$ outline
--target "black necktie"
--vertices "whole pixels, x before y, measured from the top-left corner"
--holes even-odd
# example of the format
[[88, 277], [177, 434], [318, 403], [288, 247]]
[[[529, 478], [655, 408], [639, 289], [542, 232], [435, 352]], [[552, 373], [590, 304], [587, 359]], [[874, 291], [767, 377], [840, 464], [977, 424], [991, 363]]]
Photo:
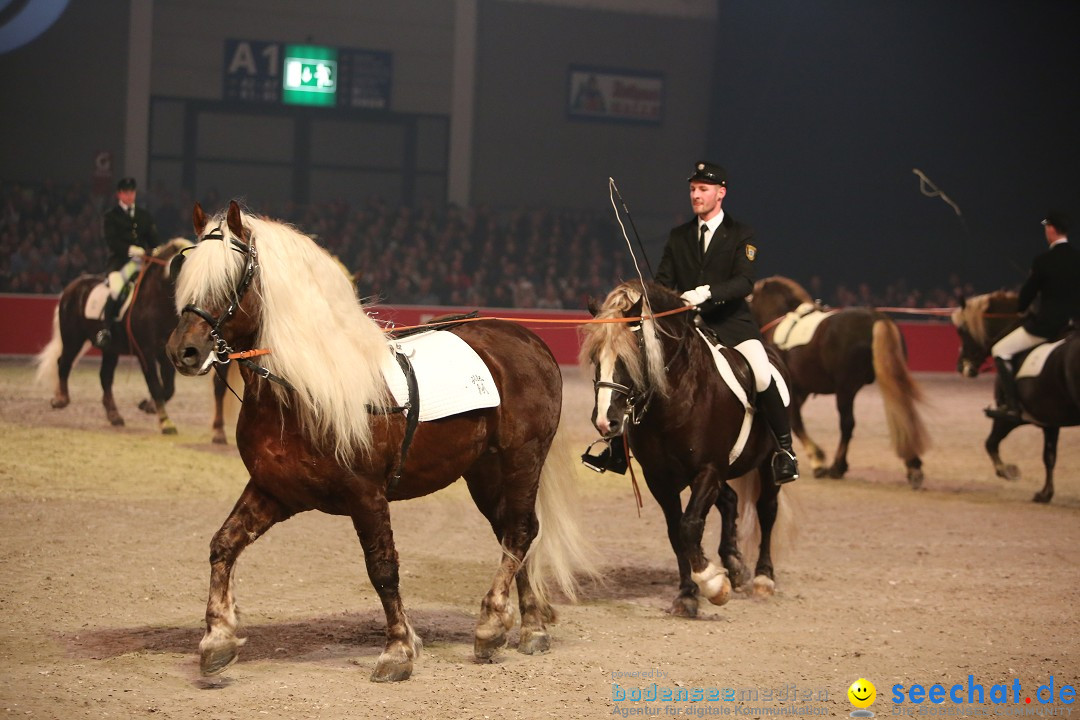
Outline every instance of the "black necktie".
[[708, 228], [707, 224], [702, 224], [700, 227], [699, 243], [702, 256], [703, 258], [706, 250], [706, 236]]

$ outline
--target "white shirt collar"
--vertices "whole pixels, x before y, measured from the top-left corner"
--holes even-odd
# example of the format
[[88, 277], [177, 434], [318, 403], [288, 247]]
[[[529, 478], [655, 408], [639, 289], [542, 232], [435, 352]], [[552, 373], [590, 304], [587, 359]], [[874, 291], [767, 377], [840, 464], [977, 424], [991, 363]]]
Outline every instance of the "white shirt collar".
[[1067, 236], [1062, 236], [1049, 245], [1050, 249], [1062, 243], [1066, 243], [1068, 240]]
[[699, 233], [701, 225], [705, 224], [708, 228], [708, 237], [711, 237], [717, 228], [722, 223], [724, 216], [724, 212], [722, 209], [719, 213], [708, 221], [703, 223], [699, 217], [698, 221]]

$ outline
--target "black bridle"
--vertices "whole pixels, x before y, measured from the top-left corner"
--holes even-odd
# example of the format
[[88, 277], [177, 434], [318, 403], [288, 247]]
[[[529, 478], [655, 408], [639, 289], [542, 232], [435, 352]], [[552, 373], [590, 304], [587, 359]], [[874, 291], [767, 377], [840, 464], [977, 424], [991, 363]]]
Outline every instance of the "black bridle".
[[[213, 355], [213, 363], [223, 366], [235, 359], [261, 377], [278, 383], [290, 390], [295, 389], [288, 381], [272, 373], [268, 369], [257, 364], [233, 349], [221, 335], [221, 328], [238, 311], [258, 269], [258, 253], [253, 236], [248, 244], [230, 236], [229, 241], [232, 250], [239, 252], [245, 256], [245, 268], [226, 308], [219, 316], [215, 317], [209, 312], [193, 304], [188, 304], [182, 309], [181, 314], [190, 312], [200, 318], [210, 326], [210, 337], [214, 344]], [[220, 225], [201, 239], [201, 241], [213, 240], [226, 241]]]
[[638, 333], [639, 351], [644, 359], [643, 366], [646, 390], [642, 393], [635, 392], [633, 387], [612, 381], [594, 380], [594, 395], [602, 388], [607, 388], [626, 397], [626, 409], [623, 414], [624, 426], [627, 420], [634, 425], [638, 425], [646, 412], [654, 394], [648, 375], [648, 364], [645, 352], [645, 341], [640, 321], [629, 327], [629, 331]]

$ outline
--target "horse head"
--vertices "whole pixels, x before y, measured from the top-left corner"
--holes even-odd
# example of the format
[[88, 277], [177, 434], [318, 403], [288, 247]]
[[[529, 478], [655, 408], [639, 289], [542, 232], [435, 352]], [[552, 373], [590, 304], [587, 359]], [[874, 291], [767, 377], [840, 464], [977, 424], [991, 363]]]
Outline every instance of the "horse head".
[[664, 287], [649, 282], [643, 287], [639, 281], [629, 281], [612, 290], [599, 308], [590, 307], [597, 322], [584, 326], [580, 363], [593, 376], [594, 392], [593, 424], [604, 438], [610, 438], [623, 433], [627, 422], [637, 423], [654, 397], [669, 394], [668, 363], [692, 328], [688, 314], [681, 313], [657, 318], [661, 313], [678, 311], [685, 307], [677, 295]]
[[957, 362], [957, 370], [961, 375], [971, 378], [976, 377], [989, 356], [994, 342], [1006, 332], [1010, 331], [1016, 324], [1017, 293], [1009, 291], [998, 291], [991, 293], [961, 299], [961, 305], [953, 311], [951, 318], [961, 340], [961, 346]]
[[243, 213], [236, 202], [232, 200], [224, 216], [207, 217], [197, 202], [193, 210], [193, 225], [199, 242], [170, 268], [176, 273], [176, 307], [180, 320], [166, 347], [168, 355], [180, 372], [187, 375], [204, 375], [215, 361], [222, 361], [222, 355], [231, 351], [231, 343], [252, 343], [257, 332], [256, 293], [248, 293], [258, 268], [258, 260], [254, 237], [244, 223]]

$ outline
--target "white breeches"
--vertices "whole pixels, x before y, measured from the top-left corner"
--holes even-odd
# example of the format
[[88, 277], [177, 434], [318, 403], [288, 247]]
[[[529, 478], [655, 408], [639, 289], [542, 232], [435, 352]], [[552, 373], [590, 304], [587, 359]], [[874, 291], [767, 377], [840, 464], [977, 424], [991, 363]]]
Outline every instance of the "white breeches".
[[1009, 360], [1018, 353], [1047, 341], [1046, 338], [1035, 336], [1021, 326], [1015, 329], [994, 344], [991, 349], [991, 353], [994, 357]]
[[772, 381], [771, 365], [762, 342], [756, 339], [751, 339], [740, 343], [734, 347], [748, 362], [754, 373], [756, 390], [760, 393], [766, 390]]

